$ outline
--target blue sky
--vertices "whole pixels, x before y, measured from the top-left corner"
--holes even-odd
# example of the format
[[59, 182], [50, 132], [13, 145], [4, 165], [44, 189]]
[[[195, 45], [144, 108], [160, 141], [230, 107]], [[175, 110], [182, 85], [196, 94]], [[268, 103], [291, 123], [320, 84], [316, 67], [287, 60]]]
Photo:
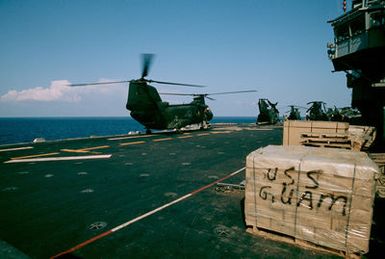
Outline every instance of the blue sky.
[[[305, 106], [308, 101], [324, 100], [330, 108], [350, 105], [350, 90], [346, 88], [344, 73], [332, 73], [333, 67], [327, 56], [326, 44], [333, 40], [332, 27], [326, 22], [342, 14], [341, 0], [271, 0], [267, 1], [253, 0], [208, 0], [204, 1], [182, 0], [92, 0], [58, 0], [44, 1], [22, 0], [0, 0], [0, 117], [31, 116], [128, 116], [125, 106], [127, 95], [127, 85], [68, 88], [65, 83], [91, 82], [140, 78], [141, 69], [140, 53], [156, 53], [148, 78], [156, 80], [203, 84], [209, 86], [203, 89], [157, 86], [160, 92], [199, 93], [254, 89], [259, 92], [247, 94], [217, 96], [215, 101], [207, 101], [216, 116], [258, 116], [257, 98], [268, 98], [278, 103], [281, 114], [287, 111], [290, 104]], [[169, 103], [187, 103], [192, 98], [176, 96], [163, 96]]]

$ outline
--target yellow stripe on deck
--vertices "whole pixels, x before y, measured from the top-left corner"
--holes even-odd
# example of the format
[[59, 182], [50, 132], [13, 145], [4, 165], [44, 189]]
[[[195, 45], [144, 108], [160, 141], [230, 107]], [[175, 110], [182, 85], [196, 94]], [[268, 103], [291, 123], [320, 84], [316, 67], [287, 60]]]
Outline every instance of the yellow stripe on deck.
[[177, 137], [180, 139], [192, 138], [194, 136], [190, 135], [186, 135], [188, 136], [183, 136]]
[[158, 142], [171, 140], [174, 138], [169, 138], [171, 137], [167, 138], [154, 139], [153, 142]]
[[65, 161], [72, 160], [91, 159], [104, 159], [109, 158], [113, 155], [110, 154], [106, 154], [108, 155], [103, 155], [83, 156], [77, 156], [63, 157], [59, 157], [41, 158], [21, 159], [12, 159], [5, 162], [3, 163], [19, 163], [34, 162], [38, 162], [57, 161]]
[[78, 150], [87, 151], [95, 150], [100, 149], [110, 148], [110, 146], [106, 145], [102, 146], [100, 146], [85, 148], [78, 149]]
[[66, 152], [83, 153], [88, 153], [93, 150], [101, 149], [110, 148], [110, 146], [106, 145], [102, 146], [99, 146], [86, 148], [74, 149], [61, 149], [61, 151]]
[[132, 142], [120, 143], [120, 146], [125, 146], [132, 145], [143, 144], [147, 142], [143, 141], [135, 141], [137, 142]]
[[12, 160], [17, 160], [31, 158], [39, 157], [50, 156], [59, 154], [58, 152], [52, 152], [54, 153], [49, 153], [39, 154], [26, 156], [18, 157], [14, 157], [10, 159]]
[[62, 149], [59, 151], [66, 152], [81, 153], [89, 153], [89, 151], [85, 150], [81, 150], [67, 149]]
[[211, 134], [227, 134], [232, 133], [232, 131], [212, 131]]
[[199, 133], [201, 134], [197, 134], [197, 136], [206, 136], [211, 134], [209, 133]]
[[122, 137], [108, 138], [107, 140], [113, 141], [120, 140], [130, 139], [143, 138], [154, 137], [154, 135], [136, 135], [134, 136], [126, 136]]

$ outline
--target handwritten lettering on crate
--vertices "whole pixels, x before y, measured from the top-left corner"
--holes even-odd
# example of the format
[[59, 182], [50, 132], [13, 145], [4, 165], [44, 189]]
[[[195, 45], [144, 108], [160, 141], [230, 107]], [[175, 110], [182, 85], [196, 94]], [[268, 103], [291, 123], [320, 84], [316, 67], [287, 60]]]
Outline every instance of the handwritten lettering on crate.
[[[325, 188], [321, 188], [319, 179], [323, 172], [322, 170], [315, 170], [304, 172], [298, 172], [293, 167], [284, 170], [276, 168], [265, 169], [263, 173], [266, 181], [259, 191], [259, 197], [264, 200], [271, 200], [271, 204], [278, 202], [284, 205], [299, 206], [305, 207], [310, 210], [317, 209], [325, 209], [331, 211], [337, 211], [343, 215], [341, 216], [346, 216], [346, 208], [349, 200], [347, 196], [342, 194], [336, 194], [331, 191], [329, 192], [325, 191]], [[298, 175], [300, 173], [306, 176], [307, 184], [299, 189], [298, 182]], [[284, 174], [279, 178], [284, 181], [279, 185], [280, 191], [277, 191], [277, 185], [276, 185], [278, 174]]]

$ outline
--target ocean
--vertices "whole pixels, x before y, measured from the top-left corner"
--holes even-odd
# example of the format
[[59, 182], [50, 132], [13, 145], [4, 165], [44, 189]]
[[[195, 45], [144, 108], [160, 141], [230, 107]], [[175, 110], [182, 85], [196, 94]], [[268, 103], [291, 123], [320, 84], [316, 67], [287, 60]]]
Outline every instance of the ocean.
[[[36, 138], [44, 138], [46, 141], [73, 138], [77, 138], [95, 136], [105, 136], [122, 134], [126, 134], [131, 131], [144, 131], [144, 127], [130, 117], [67, 117], [21, 118], [0, 118], [0, 145], [18, 143], [31, 142]], [[210, 123], [255, 123], [257, 117], [215, 117]]]

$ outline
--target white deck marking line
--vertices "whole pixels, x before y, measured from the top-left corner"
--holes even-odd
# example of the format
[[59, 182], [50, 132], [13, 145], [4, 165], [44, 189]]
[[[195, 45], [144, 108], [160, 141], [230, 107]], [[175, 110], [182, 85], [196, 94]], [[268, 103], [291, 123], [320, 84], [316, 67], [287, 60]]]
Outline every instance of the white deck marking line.
[[249, 130], [262, 131], [271, 131], [274, 129], [272, 128], [257, 128], [255, 129], [251, 129]]
[[50, 156], [60, 154], [57, 152], [53, 152], [51, 153], [45, 153], [32, 155], [17, 157], [12, 157], [11, 160], [20, 160], [22, 159], [33, 158], [46, 156]]
[[26, 147], [10, 148], [6, 149], [0, 149], [0, 152], [14, 151], [23, 150], [32, 149], [34, 148], [30, 146], [26, 146]]
[[118, 145], [123, 146], [134, 145], [147, 143], [144, 141], [133, 141], [135, 142], [131, 142], [121, 143]]
[[137, 135], [135, 136], [120, 137], [110, 138], [106, 139], [112, 141], [119, 140], [132, 139], [141, 138], [156, 137], [153, 135]]
[[81, 248], [95, 241], [120, 230], [134, 223], [154, 214], [164, 209], [180, 202], [198, 193], [211, 187], [216, 184], [229, 178], [245, 170], [245, 167], [244, 167], [228, 175], [209, 184], [202, 187], [183, 196], [177, 199], [157, 208], [137, 217], [118, 226], [102, 233], [73, 247], [56, 255], [49, 257], [52, 258], [57, 258], [80, 249]]
[[33, 162], [38, 162], [57, 161], [76, 160], [95, 159], [104, 159], [109, 158], [113, 155], [110, 154], [106, 154], [108, 155], [101, 155], [81, 156], [75, 156], [61, 157], [41, 158], [26, 159], [10, 160], [3, 163], [14, 163]]
[[197, 136], [206, 136], [211, 134], [209, 133], [200, 133], [202, 134], [197, 134]]

